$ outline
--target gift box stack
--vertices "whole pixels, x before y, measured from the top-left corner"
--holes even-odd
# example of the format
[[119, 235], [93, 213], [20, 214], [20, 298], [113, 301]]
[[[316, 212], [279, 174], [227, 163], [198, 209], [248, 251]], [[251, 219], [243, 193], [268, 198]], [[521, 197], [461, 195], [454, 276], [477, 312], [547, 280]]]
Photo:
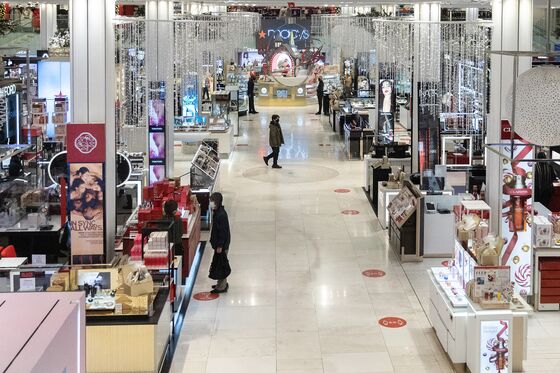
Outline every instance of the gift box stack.
[[[166, 201], [173, 199], [178, 203], [178, 209], [191, 211], [192, 208], [190, 186], [179, 186], [177, 180], [173, 180], [169, 181], [164, 181], [155, 183], [150, 186], [143, 187], [143, 198], [145, 202], [145, 207], [139, 209], [138, 218], [139, 227], [144, 226], [147, 221], [154, 220], [160, 220], [163, 215], [163, 206]], [[187, 219], [183, 219], [183, 227], [186, 232], [188, 225]]]
[[549, 258], [541, 258], [539, 262], [540, 280], [540, 303], [546, 304], [547, 303], [560, 303], [560, 258], [556, 257]]
[[551, 221], [547, 218], [543, 216], [539, 215], [535, 215], [533, 219], [533, 227], [532, 231], [533, 239], [533, 245], [536, 247], [551, 247], [553, 243], [553, 225]]
[[148, 242], [144, 247], [144, 263], [147, 268], [153, 268], [155, 267], [160, 268], [168, 266], [168, 259], [170, 254], [170, 250], [168, 236], [168, 232], [154, 232], [150, 234]]
[[54, 111], [51, 118], [55, 128], [55, 140], [66, 143], [66, 126], [68, 122], [68, 115], [69, 107], [68, 96], [58, 95], [55, 98], [54, 107]]

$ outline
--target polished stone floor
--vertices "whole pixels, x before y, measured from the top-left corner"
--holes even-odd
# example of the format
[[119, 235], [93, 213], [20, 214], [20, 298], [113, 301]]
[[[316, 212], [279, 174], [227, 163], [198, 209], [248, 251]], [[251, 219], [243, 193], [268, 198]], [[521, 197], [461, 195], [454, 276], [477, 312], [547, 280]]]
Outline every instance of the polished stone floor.
[[[428, 281], [425, 269], [442, 261], [427, 259], [424, 263], [400, 265], [388, 246], [386, 231], [382, 230], [361, 188], [363, 184], [363, 162], [346, 160], [342, 141], [328, 126], [328, 117], [313, 115], [315, 107], [260, 110], [260, 114], [241, 118], [241, 131], [234, 154], [222, 163], [220, 185], [232, 230], [230, 291], [214, 301], [191, 300], [171, 370], [175, 373], [281, 373], [453, 372], [426, 316]], [[528, 372], [560, 372], [560, 317], [555, 313], [533, 317], [530, 322]], [[281, 170], [267, 168], [261, 159], [268, 151], [268, 122], [273, 112], [280, 115], [286, 143], [280, 155]], [[209, 291], [213, 283], [207, 276], [212, 252], [207, 248], [196, 281], [195, 292]], [[381, 327], [377, 320], [390, 316], [406, 319], [406, 327], [392, 329]], [[386, 276], [378, 278], [364, 277], [361, 272], [373, 268], [386, 272]], [[178, 173], [187, 167], [184, 163], [176, 163]], [[343, 210], [356, 210], [360, 214], [346, 215]], [[349, 189], [347, 193], [334, 192], [342, 188]]]

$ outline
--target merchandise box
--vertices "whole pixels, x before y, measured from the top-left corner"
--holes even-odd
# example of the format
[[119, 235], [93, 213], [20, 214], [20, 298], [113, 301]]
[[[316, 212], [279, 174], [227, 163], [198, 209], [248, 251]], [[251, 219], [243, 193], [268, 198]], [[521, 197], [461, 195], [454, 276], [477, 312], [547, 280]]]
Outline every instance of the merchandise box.
[[553, 242], [553, 226], [551, 222], [545, 217], [540, 215], [536, 215], [533, 219], [533, 226], [532, 233], [533, 245], [536, 247], [551, 247]]

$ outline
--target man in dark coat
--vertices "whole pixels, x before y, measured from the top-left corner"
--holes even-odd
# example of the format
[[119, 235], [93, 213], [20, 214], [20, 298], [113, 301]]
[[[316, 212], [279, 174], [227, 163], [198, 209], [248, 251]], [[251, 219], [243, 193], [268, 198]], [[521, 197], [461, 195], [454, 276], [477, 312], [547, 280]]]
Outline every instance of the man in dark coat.
[[280, 169], [283, 168], [277, 164], [281, 145], [284, 144], [284, 139], [283, 135], [282, 130], [279, 123], [279, 115], [274, 114], [270, 123], [269, 128], [269, 144], [272, 149], [272, 153], [262, 158], [268, 167], [268, 163], [271, 158], [273, 159], [273, 164], [272, 168]]
[[248, 87], [247, 92], [249, 100], [249, 113], [252, 114], [258, 114], [255, 109], [254, 98], [255, 78], [254, 76], [251, 76], [248, 82]]
[[[231, 239], [228, 215], [223, 206], [223, 194], [215, 192], [210, 197], [210, 207], [213, 211], [213, 219], [210, 239], [210, 243], [214, 251], [214, 261], [217, 255], [223, 255], [227, 258]], [[213, 287], [212, 293], [220, 293], [227, 292], [229, 288], [227, 277], [222, 279], [218, 279], [218, 283]]]
[[[534, 201], [539, 202], [548, 208], [554, 191], [554, 182], [556, 179], [556, 174], [551, 162], [536, 162], [534, 172]], [[547, 155], [543, 152], [539, 152], [537, 155], [537, 159], [546, 159]]]
[[321, 115], [322, 111], [323, 104], [324, 86], [324, 84], [322, 76], [319, 76], [318, 78], [317, 95], [319, 107], [319, 109], [317, 113], [314, 114], [318, 115]]

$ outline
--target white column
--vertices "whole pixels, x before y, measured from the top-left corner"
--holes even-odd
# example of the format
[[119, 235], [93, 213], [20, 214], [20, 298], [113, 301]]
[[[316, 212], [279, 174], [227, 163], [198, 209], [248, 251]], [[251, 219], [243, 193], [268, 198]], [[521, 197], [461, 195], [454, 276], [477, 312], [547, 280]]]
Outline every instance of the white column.
[[[492, 34], [492, 51], [532, 51], [532, 0], [494, 0], [492, 11], [494, 27]], [[487, 143], [500, 143], [501, 119], [505, 119], [505, 101], [508, 90], [512, 87], [514, 70], [513, 57], [507, 56], [491, 55], [490, 96], [490, 113], [487, 125]], [[499, 156], [488, 150], [487, 155], [487, 179], [488, 200], [492, 210], [492, 227], [500, 227], [501, 203], [502, 168]], [[519, 67], [517, 75], [531, 68], [531, 57], [519, 58]]]
[[116, 225], [116, 181], [115, 158], [116, 151], [115, 126], [115, 87], [114, 34], [112, 21], [115, 14], [115, 0], [69, 0], [69, 15], [71, 42], [71, 94], [70, 101], [72, 117], [72, 123], [105, 123], [106, 148], [105, 167], [105, 212], [106, 216], [105, 239], [106, 246], [105, 251], [107, 260], [111, 260], [114, 254], [114, 241]]
[[166, 175], [171, 178], [174, 173], [174, 154], [173, 150], [174, 132], [174, 85], [172, 65], [173, 53], [173, 29], [174, 25], [172, 21], [173, 17], [173, 1], [169, 0], [148, 0], [146, 3], [146, 10], [145, 14], [147, 23], [146, 44], [146, 69], [148, 81], [166, 81], [166, 98], [165, 102], [166, 118]]
[[57, 29], [57, 4], [40, 4], [40, 47], [43, 49], [47, 49], [49, 39], [53, 36]]

